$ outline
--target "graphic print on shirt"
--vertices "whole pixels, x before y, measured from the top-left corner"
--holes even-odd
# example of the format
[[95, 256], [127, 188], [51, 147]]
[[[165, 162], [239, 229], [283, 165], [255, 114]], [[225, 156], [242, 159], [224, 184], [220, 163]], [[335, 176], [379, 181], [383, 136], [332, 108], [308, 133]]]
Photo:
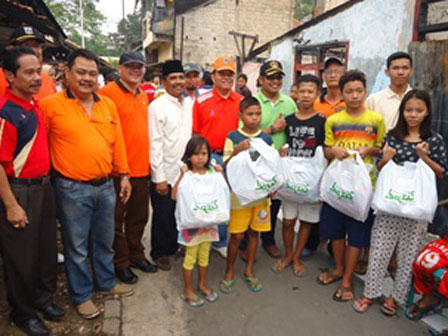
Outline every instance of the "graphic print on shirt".
[[317, 147], [323, 145], [324, 139], [324, 130], [325, 118], [319, 115], [316, 115], [307, 120], [299, 120], [294, 114], [286, 118], [287, 126], [286, 132], [289, 148], [288, 156], [309, 158], [314, 156], [315, 150]]

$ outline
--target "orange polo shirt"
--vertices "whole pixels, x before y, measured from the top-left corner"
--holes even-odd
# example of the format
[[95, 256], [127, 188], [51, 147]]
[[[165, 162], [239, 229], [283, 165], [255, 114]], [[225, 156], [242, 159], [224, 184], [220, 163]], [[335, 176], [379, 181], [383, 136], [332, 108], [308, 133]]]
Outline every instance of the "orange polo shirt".
[[343, 110], [346, 108], [345, 102], [342, 100], [337, 101], [336, 103], [332, 104], [325, 100], [325, 96], [324, 94], [315, 100], [314, 105], [314, 109], [326, 117], [327, 119], [334, 114]]
[[[57, 93], [56, 87], [53, 81], [49, 75], [45, 73], [42, 73], [42, 85], [40, 90], [38, 94], [34, 96], [39, 102], [46, 97], [53, 94]], [[2, 97], [6, 94], [6, 89], [9, 87], [9, 83], [7, 82], [3, 69], [4, 68], [0, 68], [0, 97]]]
[[115, 103], [120, 119], [120, 121], [126, 147], [127, 159], [129, 166], [131, 177], [141, 177], [149, 175], [150, 168], [149, 161], [149, 142], [148, 119], [148, 96], [144, 91], [138, 88], [135, 94], [127, 89], [121, 81], [110, 83], [97, 92], [108, 97]]
[[74, 96], [70, 91], [66, 90], [46, 98], [40, 104], [41, 109], [44, 114], [49, 144], [51, 158], [54, 169], [66, 177], [84, 181], [107, 176], [113, 173], [125, 174], [129, 173], [124, 142], [117, 111], [114, 102], [107, 97], [94, 94], [94, 104], [91, 118], [84, 107]]
[[239, 117], [239, 105], [244, 96], [232, 91], [231, 94], [226, 98], [223, 97], [214, 89], [198, 96], [194, 104], [193, 111], [193, 132], [204, 137], [209, 141], [211, 149], [218, 151], [223, 151], [226, 138], [230, 131], [238, 129]]

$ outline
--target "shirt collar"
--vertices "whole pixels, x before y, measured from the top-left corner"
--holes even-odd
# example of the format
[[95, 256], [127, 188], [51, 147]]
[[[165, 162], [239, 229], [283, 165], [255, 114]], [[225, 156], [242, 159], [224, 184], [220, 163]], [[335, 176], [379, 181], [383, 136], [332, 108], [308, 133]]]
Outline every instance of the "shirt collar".
[[164, 96], [170, 101], [177, 104], [181, 104], [182, 105], [184, 101], [183, 95], [182, 97], [182, 101], [178, 101], [180, 100], [176, 97], [172, 95], [167, 92], [165, 92], [165, 93], [162, 97]]
[[11, 91], [9, 87], [6, 90], [5, 94], [5, 98], [6, 100], [10, 100], [17, 104], [18, 104], [24, 108], [24, 109], [29, 110], [33, 109], [38, 106], [37, 99], [33, 97], [32, 96], [31, 101], [29, 101], [17, 95]]
[[[393, 91], [392, 90], [389, 85], [386, 90], [387, 97], [390, 99], [396, 97], [396, 98], [400, 99], [399, 95]], [[405, 94], [411, 90], [411, 88], [409, 84], [406, 89]]]
[[230, 95], [226, 98], [221, 95], [216, 89], [217, 88], [213, 87], [212, 92], [213, 92], [213, 96], [217, 98], [219, 100], [226, 100], [228, 99], [235, 100], [235, 93], [232, 89]]
[[[71, 92], [70, 88], [67, 88], [65, 92], [67, 97], [70, 99], [76, 99], [76, 98], [72, 92]], [[100, 99], [98, 95], [94, 92], [92, 92], [93, 98], [94, 98], [94, 102], [96, 102], [100, 101]]]
[[[264, 95], [262, 88], [259, 92], [259, 96], [262, 101], [262, 103], [266, 103], [268, 102], [272, 103], [272, 101]], [[285, 99], [285, 95], [281, 92], [279, 92], [279, 96], [276, 102], [274, 103], [277, 104], [279, 102], [283, 102]]]
[[243, 135], [247, 137], [255, 137], [259, 135], [261, 133], [263, 132], [260, 130], [253, 134], [249, 134], [245, 132], [244, 132], [242, 128], [239, 128], [238, 131]]
[[[123, 83], [120, 79], [118, 79], [115, 81], [116, 83], [119, 87], [121, 89], [125, 92], [128, 93], [132, 93]], [[136, 95], [140, 94], [140, 90], [138, 86], [137, 88], [135, 94]]]

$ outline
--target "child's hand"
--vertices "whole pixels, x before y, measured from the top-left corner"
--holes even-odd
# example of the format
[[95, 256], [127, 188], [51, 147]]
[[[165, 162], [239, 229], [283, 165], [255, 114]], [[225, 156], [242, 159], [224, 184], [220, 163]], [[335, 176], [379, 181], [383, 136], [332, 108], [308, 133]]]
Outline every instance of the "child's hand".
[[332, 150], [333, 156], [338, 159], [341, 160], [345, 159], [349, 157], [349, 153], [348, 153], [347, 149], [341, 147], [335, 146], [331, 148]]
[[288, 148], [283, 147], [279, 149], [279, 155], [282, 157], [286, 157], [289, 151], [289, 148]]
[[219, 173], [223, 173], [223, 169], [222, 166], [218, 165], [215, 165], [213, 166], [215, 171]]
[[418, 156], [421, 158], [427, 157], [429, 154], [429, 144], [426, 142], [420, 142], [416, 147], [416, 151]]
[[357, 147], [355, 150], [359, 153], [362, 159], [364, 159], [368, 154], [369, 149], [365, 147]]
[[272, 199], [274, 197], [277, 195], [277, 191], [270, 193], [267, 197]]
[[183, 164], [180, 169], [181, 171], [181, 175], [182, 175], [188, 171], [188, 166], [185, 164]]
[[396, 150], [392, 147], [389, 147], [388, 143], [386, 143], [383, 149], [383, 160], [387, 161], [387, 162], [391, 160], [396, 154]]
[[235, 147], [233, 155], [236, 155], [241, 152], [250, 148], [250, 141], [251, 140], [247, 139], [243, 141]]

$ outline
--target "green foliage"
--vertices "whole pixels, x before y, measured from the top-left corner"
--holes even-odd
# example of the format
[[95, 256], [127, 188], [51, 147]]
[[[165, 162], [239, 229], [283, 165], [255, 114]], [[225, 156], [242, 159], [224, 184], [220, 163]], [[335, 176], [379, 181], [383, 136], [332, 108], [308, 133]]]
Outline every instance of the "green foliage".
[[295, 3], [295, 9], [294, 18], [295, 18], [300, 21], [301, 20], [305, 17], [311, 14], [312, 14], [314, 5], [314, 0], [296, 0]]

